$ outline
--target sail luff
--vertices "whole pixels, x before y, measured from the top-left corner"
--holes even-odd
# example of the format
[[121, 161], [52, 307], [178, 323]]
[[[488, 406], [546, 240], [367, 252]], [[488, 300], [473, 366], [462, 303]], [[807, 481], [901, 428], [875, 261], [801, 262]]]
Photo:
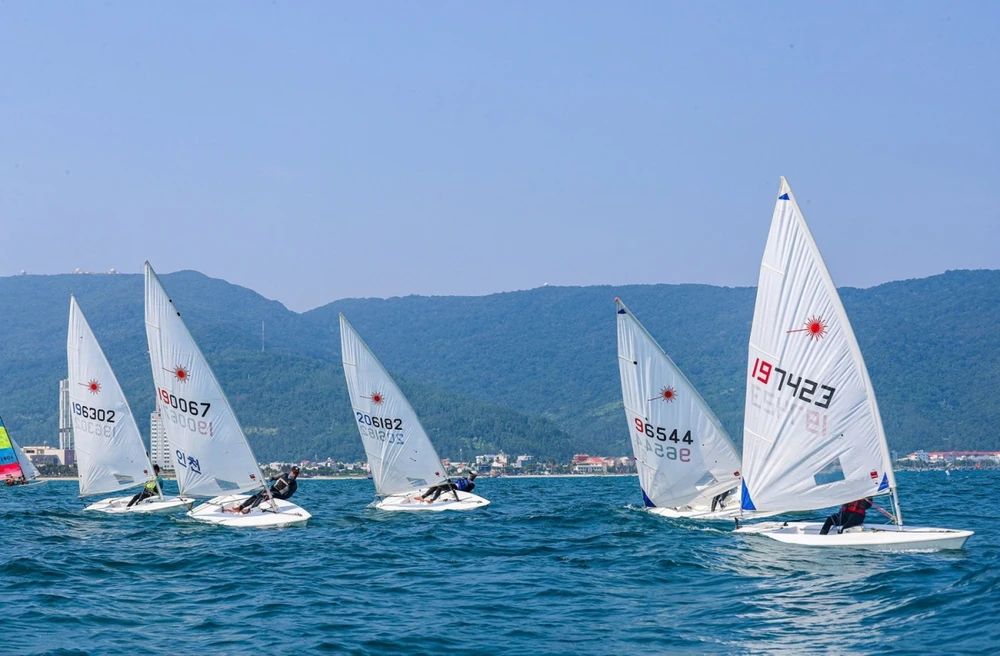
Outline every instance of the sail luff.
[[850, 320], [828, 268], [787, 180], [781, 175], [781, 187], [789, 196], [796, 210], [794, 214], [824, 277], [833, 304], [843, 323], [842, 329], [844, 332], [855, 363], [863, 378], [871, 413], [876, 425], [883, 456], [883, 469], [888, 478], [889, 489], [896, 490], [896, 483], [891, 462], [891, 457], [877, 400], [867, 367]]
[[411, 405], [401, 390], [375, 355], [346, 319], [340, 314], [340, 323], [343, 367], [354, 414], [366, 453], [377, 495], [385, 496], [410, 492], [446, 481], [443, 464]]
[[812, 510], [895, 489], [895, 481], [875, 394], [858, 344], [834, 283], [786, 179], [782, 179], [761, 266], [748, 355], [748, 379], [744, 426], [744, 510]]
[[144, 484], [153, 476], [153, 469], [130, 408], [118, 382], [75, 297], [71, 296], [67, 342], [69, 392], [77, 458], [80, 497], [119, 492]]
[[739, 480], [740, 460], [737, 449], [708, 405], [692, 383], [620, 299], [616, 299], [618, 323], [618, 360], [626, 418], [646, 504], [663, 507], [682, 507], [694, 504], [707, 506], [713, 497], [736, 487]]
[[175, 471], [182, 495], [210, 497], [254, 490], [265, 486], [264, 478], [246, 437], [215, 375], [152, 268], [147, 261], [145, 265], [146, 281], [146, 330], [158, 409], [161, 414], [169, 443], [176, 457]]

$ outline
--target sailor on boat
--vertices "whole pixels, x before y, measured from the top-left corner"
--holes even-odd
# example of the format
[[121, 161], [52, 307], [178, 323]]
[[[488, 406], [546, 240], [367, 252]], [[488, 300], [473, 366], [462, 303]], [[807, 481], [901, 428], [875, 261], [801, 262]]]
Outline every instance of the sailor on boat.
[[[269, 480], [274, 482], [270, 487], [270, 496], [275, 499], [286, 500], [292, 497], [297, 490], [297, 477], [300, 471], [299, 466], [293, 465], [288, 472], [277, 476], [273, 476]], [[268, 490], [261, 490], [238, 506], [233, 508], [232, 512], [245, 514], [262, 503], [267, 499], [268, 494]]]
[[873, 497], [867, 497], [841, 506], [840, 510], [827, 518], [820, 532], [821, 535], [827, 535], [832, 527], [836, 525], [840, 527], [837, 533], [842, 533], [848, 529], [861, 526], [865, 519], [866, 511], [873, 506]]
[[442, 493], [453, 491], [471, 492], [475, 487], [474, 481], [477, 475], [475, 471], [469, 471], [466, 477], [460, 478], [453, 482], [448, 481], [431, 487], [422, 495], [414, 498], [417, 501], [425, 501], [429, 504], [434, 502], [440, 497]]
[[711, 512], [715, 512], [718, 505], [720, 510], [725, 507], [725, 500], [734, 492], [736, 488], [732, 488], [721, 493], [712, 498]]
[[147, 498], [155, 496], [162, 496], [163, 480], [160, 474], [160, 468], [158, 464], [153, 464], [154, 473], [154, 477], [146, 483], [142, 490], [138, 494], [134, 495], [127, 505], [127, 507], [131, 507], [136, 504], [141, 502]]

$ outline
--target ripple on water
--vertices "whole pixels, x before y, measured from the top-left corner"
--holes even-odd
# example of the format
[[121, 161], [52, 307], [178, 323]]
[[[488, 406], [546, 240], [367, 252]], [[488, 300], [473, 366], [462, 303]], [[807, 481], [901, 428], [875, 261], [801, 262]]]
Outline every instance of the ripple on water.
[[1000, 484], [1000, 474], [991, 472], [900, 473], [907, 523], [976, 529], [964, 552], [898, 554], [821, 551], [783, 546], [760, 537], [732, 534], [730, 524], [694, 523], [651, 516], [638, 507], [635, 478], [485, 480], [478, 490], [493, 501], [489, 508], [466, 514], [391, 514], [367, 508], [373, 494], [368, 481], [303, 481], [297, 500], [315, 515], [306, 528], [266, 531], [236, 531], [203, 525], [182, 516], [114, 517], [82, 513], [73, 483], [59, 482], [17, 490], [0, 490], [0, 521], [7, 539], [0, 561], [0, 594], [4, 598], [6, 650], [16, 653], [98, 654], [140, 651], [238, 654], [288, 648], [301, 652], [352, 654], [439, 654], [446, 651], [522, 654], [731, 653], [990, 653], [1000, 651], [996, 619], [1000, 611], [1000, 552], [996, 526], [1000, 513], [987, 491]]

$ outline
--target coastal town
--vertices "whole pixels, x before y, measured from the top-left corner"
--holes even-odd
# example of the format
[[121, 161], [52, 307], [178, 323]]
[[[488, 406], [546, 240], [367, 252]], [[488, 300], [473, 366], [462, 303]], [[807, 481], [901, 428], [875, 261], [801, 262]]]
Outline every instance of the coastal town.
[[[588, 454], [577, 454], [568, 462], [543, 461], [528, 453], [515, 456], [501, 452], [494, 454], [480, 454], [467, 461], [441, 459], [450, 476], [460, 476], [472, 470], [489, 477], [631, 475], [637, 474], [635, 458], [630, 456], [592, 456]], [[896, 470], [935, 470], [1000, 469], [1000, 451], [918, 451], [893, 461]], [[260, 464], [264, 472], [269, 475], [286, 471], [294, 464], [301, 468], [303, 478], [365, 478], [370, 475], [367, 461], [340, 461], [330, 457], [315, 460], [303, 459], [292, 462], [276, 461]], [[36, 465], [43, 476], [56, 477], [73, 477], [77, 475], [75, 452], [72, 448], [57, 448], [44, 446], [23, 446], [24, 454]], [[173, 467], [169, 459], [163, 458], [161, 466], [166, 476], [173, 476]]]
[[[470, 471], [475, 471], [481, 475], [493, 477], [518, 476], [631, 475], [636, 473], [634, 457], [607, 457], [577, 454], [568, 462], [542, 461], [531, 455], [514, 456], [501, 452], [496, 454], [481, 454], [468, 461], [455, 461], [445, 458], [441, 460], [449, 475], [460, 476]], [[300, 466], [302, 478], [366, 478], [370, 475], [368, 461], [339, 461], [332, 458], [320, 460], [303, 459], [292, 462], [276, 461], [260, 464], [263, 471], [269, 475], [285, 472], [293, 465]], [[23, 446], [23, 451], [44, 477], [75, 477], [77, 473], [75, 451], [71, 448], [55, 448], [47, 446]], [[166, 477], [172, 477], [175, 472], [170, 460], [164, 459], [160, 465]]]

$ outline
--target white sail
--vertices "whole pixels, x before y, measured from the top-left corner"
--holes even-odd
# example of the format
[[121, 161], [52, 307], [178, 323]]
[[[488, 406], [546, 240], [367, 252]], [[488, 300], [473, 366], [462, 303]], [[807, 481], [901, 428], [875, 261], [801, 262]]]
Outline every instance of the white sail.
[[103, 352], [75, 299], [71, 297], [67, 346], [69, 393], [79, 477], [80, 496], [111, 493], [145, 483], [153, 476], [153, 470], [129, 405]]
[[211, 497], [247, 491], [264, 486], [262, 475], [244, 434], [218, 382], [153, 270], [147, 261], [145, 265], [145, 322], [158, 409], [161, 414], [173, 455], [180, 490], [183, 495]]
[[40, 473], [31, 460], [26, 455], [16, 441], [8, 436], [9, 440], [25, 478], [30, 480], [38, 477]]
[[340, 314], [340, 324], [343, 366], [354, 413], [366, 452], [372, 477], [379, 497], [415, 491], [445, 481], [445, 472], [440, 459], [412, 408], [398, 387], [371, 351], [344, 317]]
[[742, 506], [744, 510], [796, 511], [824, 508], [895, 489], [895, 482], [877, 403], [865, 364], [840, 298], [787, 182], [783, 177], [761, 266], [750, 341], [744, 430]]
[[740, 460], [735, 447], [718, 420], [690, 382], [623, 303], [616, 298], [618, 337], [618, 357], [624, 406], [644, 501], [647, 507], [710, 507], [712, 497], [739, 486]]

